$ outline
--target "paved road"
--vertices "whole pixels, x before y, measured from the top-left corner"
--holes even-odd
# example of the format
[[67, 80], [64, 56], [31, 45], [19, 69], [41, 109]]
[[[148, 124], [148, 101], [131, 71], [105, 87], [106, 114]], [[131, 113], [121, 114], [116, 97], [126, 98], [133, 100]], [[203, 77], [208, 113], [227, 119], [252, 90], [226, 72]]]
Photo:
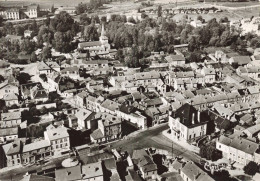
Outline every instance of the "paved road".
[[162, 131], [163, 131], [169, 128], [167, 124], [163, 124], [154, 128], [151, 128], [143, 132], [141, 132], [130, 137], [128, 135], [128, 139], [121, 140], [113, 143], [111, 144], [111, 148], [116, 148], [125, 151], [131, 152], [136, 149], [148, 148], [152, 147], [164, 150], [166, 150], [170, 153], [173, 153], [174, 156], [180, 156], [189, 160], [191, 160], [195, 162], [199, 162], [200, 158], [198, 155], [192, 152], [173, 142], [163, 135], [162, 136]]
[[[42, 166], [40, 165], [37, 166], [35, 165], [32, 166], [22, 167], [4, 172], [5, 173], [0, 172], [0, 179], [1, 181], [4, 180], [4, 181], [11, 180], [17, 180], [14, 178], [20, 178], [20, 176], [25, 174], [27, 172], [33, 171], [35, 170], [40, 171]], [[60, 165], [63, 160], [69, 157], [67, 155], [63, 157], [55, 158], [51, 159], [51, 161], [43, 165], [45, 166], [49, 166], [54, 164], [56, 165]]]
[[[200, 157], [188, 150], [173, 142], [161, 134], [162, 132], [163, 131], [169, 128], [167, 124], [163, 124], [152, 128], [150, 128], [144, 131], [139, 131], [135, 132], [132, 134], [127, 136], [127, 138], [112, 143], [106, 144], [111, 146], [109, 147], [111, 148], [115, 148], [119, 149], [120, 148], [121, 150], [131, 152], [136, 149], [148, 148], [152, 147], [157, 148], [164, 150], [166, 150], [170, 153], [173, 153], [174, 156], [182, 156], [182, 157], [192, 161], [197, 162], [199, 161]], [[8, 171], [0, 174], [0, 180], [11, 180], [11, 176], [13, 179], [16, 175], [20, 174], [24, 174], [29, 171], [36, 170], [40, 170], [42, 166], [32, 166], [30, 167], [22, 167], [18, 169]], [[64, 156], [66, 157], [57, 158], [53, 159], [44, 166], [46, 166], [55, 164], [58, 165], [66, 158], [69, 156]]]

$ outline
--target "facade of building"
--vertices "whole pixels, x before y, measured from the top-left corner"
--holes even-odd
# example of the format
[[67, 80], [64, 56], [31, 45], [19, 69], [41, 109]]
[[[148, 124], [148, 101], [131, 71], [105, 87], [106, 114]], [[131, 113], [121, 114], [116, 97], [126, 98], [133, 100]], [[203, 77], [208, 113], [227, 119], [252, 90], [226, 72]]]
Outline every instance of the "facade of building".
[[225, 136], [220, 136], [216, 144], [216, 149], [220, 150], [225, 158], [229, 159], [230, 161], [237, 162], [243, 165], [245, 165], [249, 163], [250, 161], [254, 161], [258, 163], [259, 163], [260, 160], [258, 158], [257, 160], [259, 153], [259, 144], [241, 137], [230, 138]]
[[171, 132], [172, 138], [175, 139], [187, 141], [206, 135], [207, 129], [207, 117], [199, 111], [195, 109], [192, 105], [186, 104], [183, 105], [183, 106], [178, 109], [176, 109], [178, 110], [172, 114], [174, 115], [169, 115], [169, 125]]
[[47, 129], [44, 133], [45, 140], [48, 140], [50, 142], [52, 149], [54, 155], [58, 154], [62, 154], [61, 153], [69, 150], [70, 148], [70, 141], [68, 132], [66, 127], [59, 127], [57, 128]]

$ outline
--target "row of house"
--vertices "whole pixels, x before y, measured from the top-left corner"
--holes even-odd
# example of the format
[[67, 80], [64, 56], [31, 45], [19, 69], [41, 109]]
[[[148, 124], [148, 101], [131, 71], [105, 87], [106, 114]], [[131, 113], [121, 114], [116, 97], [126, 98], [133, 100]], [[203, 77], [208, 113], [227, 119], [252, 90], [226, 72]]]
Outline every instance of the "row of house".
[[33, 164], [39, 161], [44, 160], [51, 159], [53, 155], [58, 155], [70, 150], [70, 142], [69, 135], [66, 127], [60, 127], [56, 128], [50, 125], [44, 133], [44, 139], [42, 140], [37, 140], [31, 143], [27, 143], [25, 142], [21, 139], [17, 139], [14, 141], [10, 143], [3, 145], [3, 149], [7, 158], [7, 166], [9, 167], [18, 165], [22, 164], [24, 165]]

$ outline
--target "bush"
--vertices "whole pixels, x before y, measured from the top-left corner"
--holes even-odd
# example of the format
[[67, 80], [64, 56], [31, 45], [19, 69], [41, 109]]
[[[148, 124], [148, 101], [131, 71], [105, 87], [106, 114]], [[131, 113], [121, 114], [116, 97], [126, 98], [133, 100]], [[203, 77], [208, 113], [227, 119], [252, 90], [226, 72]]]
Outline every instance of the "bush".
[[252, 176], [256, 174], [256, 173], [259, 169], [259, 168], [258, 164], [252, 161], [250, 161], [243, 169], [245, 173]]

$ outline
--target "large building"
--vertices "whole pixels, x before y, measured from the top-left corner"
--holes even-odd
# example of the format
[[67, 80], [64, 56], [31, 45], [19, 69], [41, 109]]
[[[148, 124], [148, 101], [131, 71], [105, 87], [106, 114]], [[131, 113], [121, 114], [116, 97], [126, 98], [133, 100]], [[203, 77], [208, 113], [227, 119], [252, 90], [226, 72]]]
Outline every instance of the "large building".
[[237, 162], [243, 165], [245, 165], [249, 163], [250, 161], [254, 161], [258, 163], [259, 163], [260, 159], [259, 158], [260, 154], [259, 153], [259, 144], [241, 137], [230, 138], [223, 135], [221, 135], [216, 144], [216, 148], [222, 152], [223, 156], [233, 162]]
[[63, 152], [68, 151], [70, 148], [70, 144], [69, 135], [67, 129], [68, 128], [63, 127], [59, 127], [57, 128], [47, 129], [44, 133], [45, 140], [48, 140], [51, 144], [53, 153], [55, 154], [59, 154]]
[[195, 109], [192, 105], [186, 103], [175, 112], [174, 111], [173, 115], [169, 115], [169, 125], [171, 132], [172, 138], [175, 139], [179, 140], [190, 141], [193, 139], [206, 135], [207, 127], [207, 123], [208, 119], [205, 113]]
[[106, 32], [104, 26], [105, 25], [102, 25], [101, 36], [99, 37], [99, 41], [83, 42], [82, 42], [78, 44], [78, 49], [82, 51], [89, 51], [91, 53], [96, 53], [100, 54], [109, 53], [110, 48], [111, 48], [109, 43], [108, 42], [108, 37], [106, 36]]

